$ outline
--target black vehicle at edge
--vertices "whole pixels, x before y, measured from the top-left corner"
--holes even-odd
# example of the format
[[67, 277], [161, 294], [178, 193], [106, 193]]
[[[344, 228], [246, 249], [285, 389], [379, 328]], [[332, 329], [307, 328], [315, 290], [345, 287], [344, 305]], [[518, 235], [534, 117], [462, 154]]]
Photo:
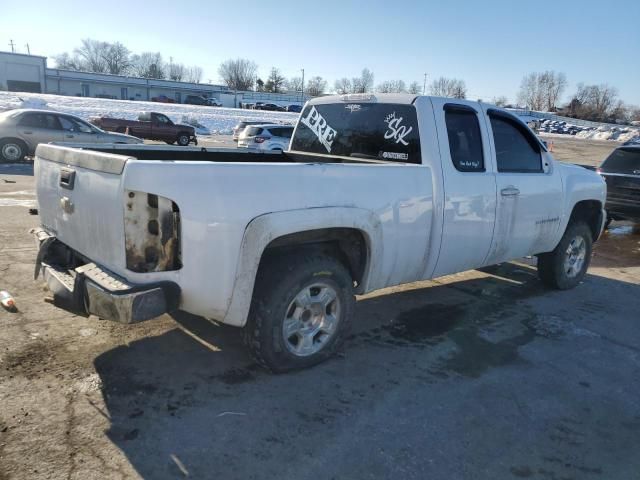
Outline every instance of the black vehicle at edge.
[[640, 145], [629, 145], [616, 148], [604, 161], [597, 170], [605, 179], [607, 186], [607, 192], [606, 209], [609, 220], [628, 220], [640, 223]]

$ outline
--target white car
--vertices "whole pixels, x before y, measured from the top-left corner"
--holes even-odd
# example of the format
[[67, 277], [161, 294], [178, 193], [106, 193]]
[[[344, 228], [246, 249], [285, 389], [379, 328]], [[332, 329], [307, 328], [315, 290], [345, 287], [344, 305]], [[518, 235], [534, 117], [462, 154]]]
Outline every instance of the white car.
[[238, 141], [238, 148], [248, 148], [253, 150], [274, 151], [283, 151], [288, 150], [294, 128], [293, 126], [273, 124], [268, 125], [257, 125], [247, 126], [240, 135]]
[[211, 98], [207, 98], [206, 103], [208, 106], [212, 106], [219, 107], [223, 106], [221, 102], [217, 99], [212, 97]]
[[[430, 279], [536, 254], [542, 283], [564, 291], [582, 282], [590, 262], [593, 243], [600, 237], [605, 221], [606, 187], [601, 175], [579, 166], [556, 161], [525, 123], [506, 111], [481, 102], [403, 94], [321, 96], [305, 104], [288, 149], [277, 152], [245, 149], [210, 149], [148, 145], [108, 145], [81, 149], [41, 144], [36, 151], [35, 171], [41, 228], [34, 231], [40, 243], [36, 272], [42, 269], [56, 305], [86, 315], [128, 323], [150, 319], [178, 309], [245, 329], [245, 341], [259, 362], [277, 372], [306, 367], [328, 358], [339, 346], [354, 319], [355, 295], [405, 283]], [[285, 125], [264, 125], [242, 140], [255, 139]], [[562, 301], [558, 294], [550, 302]]]

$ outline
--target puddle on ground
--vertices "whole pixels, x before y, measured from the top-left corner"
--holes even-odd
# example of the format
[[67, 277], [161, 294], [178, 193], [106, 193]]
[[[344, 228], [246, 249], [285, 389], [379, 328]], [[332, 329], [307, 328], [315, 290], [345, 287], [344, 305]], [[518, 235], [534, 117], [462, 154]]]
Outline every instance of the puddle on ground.
[[395, 322], [386, 329], [391, 337], [401, 340], [418, 343], [437, 337], [441, 336], [452, 330], [458, 323], [463, 316], [468, 305], [429, 304], [418, 308], [400, 313]]

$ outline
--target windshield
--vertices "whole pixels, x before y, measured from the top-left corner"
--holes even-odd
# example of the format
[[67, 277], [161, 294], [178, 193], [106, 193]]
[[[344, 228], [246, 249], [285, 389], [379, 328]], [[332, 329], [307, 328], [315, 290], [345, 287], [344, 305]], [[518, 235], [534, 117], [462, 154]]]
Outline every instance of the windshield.
[[356, 158], [363, 158], [421, 164], [421, 154], [416, 111], [414, 105], [367, 103], [332, 104], [308, 105], [302, 113], [291, 146], [291, 150]]

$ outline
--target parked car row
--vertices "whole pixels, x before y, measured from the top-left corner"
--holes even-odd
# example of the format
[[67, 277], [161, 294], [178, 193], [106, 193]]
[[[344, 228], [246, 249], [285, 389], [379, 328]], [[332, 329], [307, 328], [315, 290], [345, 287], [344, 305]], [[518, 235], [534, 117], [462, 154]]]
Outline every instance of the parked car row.
[[576, 135], [578, 132], [594, 130], [594, 127], [587, 127], [571, 124], [565, 121], [555, 121], [546, 119], [541, 121], [539, 129], [540, 132], [552, 133], [561, 134]]
[[282, 111], [298, 113], [302, 112], [302, 106], [298, 104], [293, 104], [286, 106], [279, 105], [271, 103], [258, 102], [254, 103], [243, 103], [241, 108], [256, 110], [273, 111]]
[[[211, 106], [222, 106], [222, 103], [218, 99], [214, 98], [209, 98], [199, 95], [187, 95], [183, 103], [186, 104], [196, 105]], [[176, 100], [165, 95], [160, 95], [152, 98], [151, 99], [152, 102], [165, 103], [176, 104]]]

